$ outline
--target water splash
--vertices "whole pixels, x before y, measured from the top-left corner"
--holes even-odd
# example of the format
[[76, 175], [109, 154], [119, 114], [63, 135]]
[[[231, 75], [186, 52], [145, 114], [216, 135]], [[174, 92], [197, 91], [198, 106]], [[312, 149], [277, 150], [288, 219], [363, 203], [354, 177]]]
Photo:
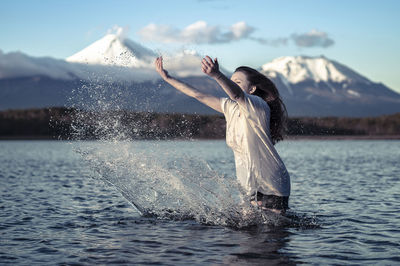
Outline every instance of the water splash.
[[[125, 198], [135, 206], [142, 215], [173, 219], [194, 219], [202, 223], [223, 225], [237, 227], [243, 227], [260, 222], [261, 216], [254, 220], [256, 213], [249, 204], [244, 204], [236, 181], [222, 176], [209, 168], [209, 165], [202, 161], [189, 158], [180, 158], [172, 155], [171, 151], [160, 148], [156, 142], [104, 142], [102, 143], [87, 143], [84, 148], [81, 144], [78, 151], [83, 157], [98, 173], [102, 180], [118, 189]], [[245, 212], [250, 219], [243, 219]]]

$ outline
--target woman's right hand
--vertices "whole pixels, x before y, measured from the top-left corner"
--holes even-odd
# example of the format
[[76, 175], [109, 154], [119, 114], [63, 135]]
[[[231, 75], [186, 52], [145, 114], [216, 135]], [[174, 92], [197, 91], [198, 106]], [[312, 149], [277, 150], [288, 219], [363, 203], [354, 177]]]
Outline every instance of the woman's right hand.
[[217, 59], [216, 57], [214, 61], [208, 56], [206, 56], [202, 61], [202, 71], [206, 74], [213, 78], [218, 78], [221, 74], [221, 72], [219, 70], [219, 64]]
[[155, 61], [155, 64], [156, 70], [164, 80], [168, 78], [169, 78], [168, 72], [163, 68], [163, 60], [162, 56], [158, 57], [157, 58]]

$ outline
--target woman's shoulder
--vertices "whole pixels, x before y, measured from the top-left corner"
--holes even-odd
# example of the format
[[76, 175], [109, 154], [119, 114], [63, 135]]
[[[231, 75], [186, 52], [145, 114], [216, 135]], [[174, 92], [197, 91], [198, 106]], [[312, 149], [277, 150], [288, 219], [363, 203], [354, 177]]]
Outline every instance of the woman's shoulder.
[[225, 116], [232, 114], [237, 108], [238, 110], [238, 103], [235, 101], [227, 97], [223, 97], [222, 99], [221, 97], [221, 108]]
[[265, 100], [258, 96], [245, 93], [245, 100], [246, 104], [251, 105], [254, 110], [265, 111], [270, 112], [270, 108], [268, 104]]

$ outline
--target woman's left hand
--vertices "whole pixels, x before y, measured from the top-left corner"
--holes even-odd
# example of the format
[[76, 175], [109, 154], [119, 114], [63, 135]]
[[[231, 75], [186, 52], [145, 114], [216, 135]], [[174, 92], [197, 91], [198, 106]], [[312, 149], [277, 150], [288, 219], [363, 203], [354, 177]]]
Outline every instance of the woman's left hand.
[[155, 62], [156, 71], [157, 71], [164, 80], [168, 78], [169, 77], [168, 73], [163, 67], [163, 59], [161, 55], [159, 58], [158, 56]]
[[219, 70], [219, 66], [217, 58], [216, 57], [214, 61], [208, 56], [206, 56], [202, 61], [202, 71], [206, 74], [213, 78], [218, 78], [221, 74]]

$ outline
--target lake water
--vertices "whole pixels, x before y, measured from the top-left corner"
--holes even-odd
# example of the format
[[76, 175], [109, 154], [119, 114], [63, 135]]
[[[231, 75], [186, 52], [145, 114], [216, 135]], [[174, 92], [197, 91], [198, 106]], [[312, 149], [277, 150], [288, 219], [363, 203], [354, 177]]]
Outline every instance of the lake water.
[[400, 263], [400, 141], [334, 141], [300, 140], [280, 142], [277, 147], [291, 175], [292, 185], [289, 216], [293, 223], [280, 223], [278, 218], [261, 216], [242, 206], [235, 180], [233, 154], [223, 141], [169, 141], [107, 142], [20, 141], [0, 141], [0, 265], [87, 264], [135, 264], [194, 265], [225, 264], [235, 265], [314, 264], [369, 264], [394, 265]]

